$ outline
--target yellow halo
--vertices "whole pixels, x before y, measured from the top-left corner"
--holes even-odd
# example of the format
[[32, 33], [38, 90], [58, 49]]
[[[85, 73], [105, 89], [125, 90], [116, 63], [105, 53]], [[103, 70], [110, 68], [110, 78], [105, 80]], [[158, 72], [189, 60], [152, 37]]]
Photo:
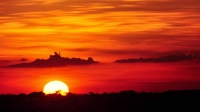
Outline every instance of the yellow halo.
[[54, 80], [56, 81], [52, 81], [48, 83], [44, 86], [43, 92], [46, 94], [52, 94], [57, 93], [63, 95], [61, 96], [66, 96], [66, 95], [69, 91], [69, 89], [67, 85], [63, 82], [62, 81]]

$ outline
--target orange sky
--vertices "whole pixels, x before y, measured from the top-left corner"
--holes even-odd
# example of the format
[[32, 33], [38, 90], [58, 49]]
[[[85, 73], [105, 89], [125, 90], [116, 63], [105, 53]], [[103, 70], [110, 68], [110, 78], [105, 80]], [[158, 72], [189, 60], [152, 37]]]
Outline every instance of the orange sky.
[[[61, 52], [62, 57], [78, 57], [86, 59], [91, 56], [96, 60], [102, 62], [112, 62], [118, 59], [128, 58], [151, 57], [156, 57], [166, 55], [184, 53], [193, 53], [200, 56], [200, 35], [199, 31], [200, 27], [200, 0], [0, 0], [0, 66], [12, 63], [19, 63], [18, 59], [26, 58], [30, 61], [40, 58], [46, 59], [54, 52]], [[65, 81], [69, 85], [71, 92], [85, 92], [92, 91], [96, 92], [111, 91], [119, 91], [123, 89], [134, 89], [139, 91], [144, 90], [150, 91], [162, 89], [188, 89], [199, 88], [199, 66], [191, 64], [183, 63], [176, 65], [165, 65], [166, 63], [162, 65], [158, 64], [154, 65], [149, 64], [145, 65], [120, 65], [114, 66], [106, 65], [100, 65], [100, 67], [93, 66], [72, 68], [38, 69], [0, 69], [0, 86], [4, 88], [0, 90], [0, 93], [12, 93], [38, 91], [42, 90], [42, 88], [48, 81], [58, 79]]]
[[148, 57], [157, 56], [175, 53], [186, 53], [190, 52], [200, 54], [200, 35], [199, 31], [200, 25], [200, 0], [97, 0], [99, 1], [91, 0], [1, 0], [0, 7], [0, 60], [14, 60], [22, 58], [34, 59], [37, 58], [46, 58], [55, 51], [60, 51], [64, 57], [77, 57], [86, 58], [90, 56], [97, 60], [111, 62], [117, 59], [133, 57]]

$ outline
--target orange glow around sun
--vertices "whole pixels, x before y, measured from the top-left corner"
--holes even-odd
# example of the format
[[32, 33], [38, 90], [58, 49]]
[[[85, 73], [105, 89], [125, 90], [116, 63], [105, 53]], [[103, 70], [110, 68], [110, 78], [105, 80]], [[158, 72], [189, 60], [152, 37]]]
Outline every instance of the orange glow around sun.
[[67, 96], [66, 95], [69, 91], [69, 89], [67, 85], [63, 82], [61, 81], [59, 81], [55, 80], [57, 81], [52, 81], [48, 83], [44, 86], [43, 92], [46, 94], [52, 94], [57, 93], [63, 96]]

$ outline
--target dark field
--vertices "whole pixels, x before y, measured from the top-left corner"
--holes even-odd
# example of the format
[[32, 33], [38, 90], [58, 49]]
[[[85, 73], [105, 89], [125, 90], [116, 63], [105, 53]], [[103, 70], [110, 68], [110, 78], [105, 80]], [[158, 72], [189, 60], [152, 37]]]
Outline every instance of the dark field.
[[174, 112], [187, 111], [189, 112], [200, 111], [200, 90], [194, 90], [172, 91], [168, 91], [160, 93], [148, 93], [144, 92], [138, 93], [132, 90], [127, 91], [122, 91], [118, 93], [107, 93], [99, 94], [91, 92], [87, 94], [78, 94], [68, 93], [67, 96], [61, 96], [58, 94], [53, 94], [45, 96], [42, 92], [33, 92], [27, 95], [25, 94], [14, 95], [8, 94], [4, 95], [0, 95], [0, 112]]

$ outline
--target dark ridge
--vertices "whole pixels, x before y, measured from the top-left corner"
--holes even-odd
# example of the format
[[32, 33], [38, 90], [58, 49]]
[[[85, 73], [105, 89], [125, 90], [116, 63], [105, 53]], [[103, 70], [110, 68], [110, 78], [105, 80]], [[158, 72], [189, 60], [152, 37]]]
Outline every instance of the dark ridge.
[[[79, 58], [73, 58], [61, 57], [60, 53], [54, 52], [54, 55], [50, 55], [49, 59], [36, 59], [35, 61], [27, 63], [21, 63], [12, 65], [4, 66], [5, 67], [23, 67], [21, 68], [30, 67], [39, 67], [37, 68], [44, 67], [58, 67], [70, 65], [87, 65], [92, 64], [99, 63], [98, 61], [94, 61], [93, 58], [89, 57], [88, 58], [87, 60]], [[24, 58], [23, 61], [26, 61]]]
[[184, 90], [168, 91], [159, 93], [143, 92], [138, 93], [133, 90], [126, 90], [118, 93], [106, 93], [101, 94], [90, 92], [87, 94], [77, 94], [69, 93], [65, 96], [61, 96], [60, 94], [54, 94], [46, 95], [42, 92], [33, 92], [27, 95], [22, 93], [17, 95], [8, 94], [0, 95], [0, 108], [1, 112], [183, 112], [181, 111], [188, 112], [199, 112], [200, 110], [199, 106], [200, 96], [200, 90]]
[[127, 59], [117, 60], [114, 62], [121, 63], [129, 63], [144, 62], [174, 62], [188, 60], [196, 59], [200, 59], [200, 58], [199, 56], [195, 56], [190, 54], [186, 55], [185, 54], [182, 54], [178, 55], [173, 55], [163, 56], [156, 58], [137, 58], [139, 59], [135, 58], [131, 58]]

